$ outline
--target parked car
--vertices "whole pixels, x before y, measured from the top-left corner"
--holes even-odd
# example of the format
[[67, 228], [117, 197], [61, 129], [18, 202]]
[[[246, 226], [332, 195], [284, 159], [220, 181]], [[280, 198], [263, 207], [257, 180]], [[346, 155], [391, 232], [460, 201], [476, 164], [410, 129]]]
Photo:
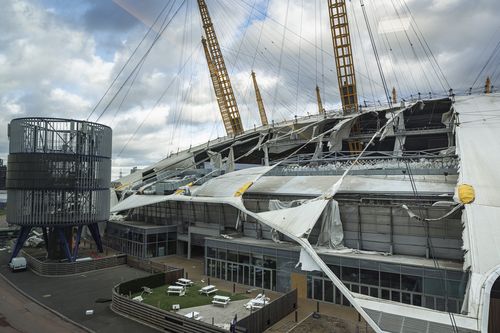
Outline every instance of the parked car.
[[15, 257], [17, 258], [13, 258], [9, 264], [10, 269], [14, 272], [15, 271], [26, 270], [27, 268], [27, 263], [26, 258], [22, 257]]

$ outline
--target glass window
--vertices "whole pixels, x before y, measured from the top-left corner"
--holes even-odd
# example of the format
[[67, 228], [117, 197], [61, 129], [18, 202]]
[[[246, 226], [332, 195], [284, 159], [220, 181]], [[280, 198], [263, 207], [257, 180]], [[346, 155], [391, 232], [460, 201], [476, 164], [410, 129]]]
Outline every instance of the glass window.
[[434, 297], [429, 296], [425, 296], [424, 298], [425, 302], [424, 306], [427, 308], [432, 309], [436, 308], [435, 307], [434, 301]]
[[252, 256], [252, 265], [257, 266], [263, 267], [263, 256], [261, 255], [255, 254], [253, 255]]
[[359, 283], [359, 269], [357, 268], [346, 267], [342, 267], [342, 280], [352, 282]]
[[335, 292], [335, 303], [337, 304], [341, 304], [342, 302], [342, 295], [339, 289], [335, 287], [334, 286]]
[[389, 300], [390, 298], [390, 290], [386, 289], [381, 289], [381, 298], [384, 299]]
[[149, 243], [153, 243], [157, 241], [157, 235], [155, 234], [151, 234], [147, 235], [147, 242]]
[[401, 289], [400, 282], [400, 274], [394, 273], [380, 272], [381, 286], [396, 289]]
[[312, 277], [308, 275], [307, 278], [307, 298], [311, 299], [312, 297], [312, 288], [313, 290], [312, 281]]
[[402, 295], [402, 302], [406, 304], [411, 304], [411, 295], [412, 294], [403, 292]]
[[380, 290], [376, 287], [370, 287], [370, 296], [375, 297], [379, 298], [377, 297], [379, 297], [378, 293], [379, 295], [378, 290]]
[[265, 268], [276, 269], [276, 261], [275, 257], [265, 256], [264, 257], [264, 266]]
[[207, 247], [207, 257], [216, 258], [216, 249], [211, 247]]
[[361, 286], [361, 294], [365, 295], [369, 295], [369, 288], [366, 286]]
[[228, 250], [227, 253], [227, 260], [233, 262], [237, 262], [238, 255], [236, 251], [232, 251]]
[[436, 295], [440, 295], [438, 296], [444, 295], [444, 292], [445, 288], [443, 280], [439, 279], [431, 278], [427, 278], [427, 276], [424, 280], [424, 292], [425, 294]]
[[448, 280], [447, 283], [447, 288], [448, 296], [450, 297], [459, 298], [463, 298], [465, 293], [465, 283], [461, 283], [460, 281]]
[[168, 240], [177, 240], [177, 232], [169, 232], [168, 235]]
[[396, 302], [400, 302], [400, 292], [396, 291], [391, 291], [391, 300]]
[[219, 249], [218, 252], [218, 258], [224, 260], [226, 259], [226, 250], [224, 249]]
[[239, 264], [240, 263], [249, 264], [250, 262], [250, 256], [246, 253], [241, 253], [240, 251], [238, 259]]
[[371, 270], [362, 269], [360, 270], [361, 282], [363, 284], [365, 284], [377, 286], [379, 285], [379, 273], [380, 272]]
[[457, 301], [453, 299], [448, 299], [448, 307], [447, 311], [454, 313], [458, 313]]
[[337, 277], [340, 277], [340, 266], [336, 265], [331, 265], [329, 264], [328, 266]]
[[401, 277], [402, 290], [404, 290], [416, 292], [422, 292], [422, 278], [417, 276], [406, 275], [402, 274]]
[[314, 286], [314, 290], [313, 295], [314, 299], [319, 300], [323, 300], [323, 280], [321, 279], [314, 279], [313, 282]]
[[332, 281], [326, 280], [324, 282], [324, 300], [328, 302], [333, 302], [333, 285]]
[[413, 294], [412, 297], [412, 304], [416, 306], [422, 306], [422, 296], [417, 294]]
[[353, 292], [355, 293], [359, 293], [359, 285], [355, 284], [352, 284], [349, 289]]
[[167, 241], [168, 250], [167, 250], [169, 255], [176, 254], [177, 244], [177, 242], [175, 241], [169, 241], [168, 243]]
[[265, 269], [264, 272], [264, 279], [263, 284], [264, 282], [263, 288], [266, 289], [272, 289], [271, 285], [272, 275], [272, 271], [268, 269]]
[[166, 233], [158, 233], [158, 242], [161, 242], [166, 241]]
[[434, 309], [441, 311], [445, 311], [445, 302], [444, 298], [437, 297], [435, 298], [436, 304], [436, 308]]

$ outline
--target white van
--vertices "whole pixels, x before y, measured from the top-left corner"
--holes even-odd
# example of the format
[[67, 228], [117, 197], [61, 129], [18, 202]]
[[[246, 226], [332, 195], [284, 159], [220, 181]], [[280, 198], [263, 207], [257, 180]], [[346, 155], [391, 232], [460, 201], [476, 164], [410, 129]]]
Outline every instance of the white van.
[[26, 258], [22, 257], [15, 257], [17, 258], [13, 258], [9, 264], [9, 266], [12, 271], [25, 270], [27, 269], [27, 263]]

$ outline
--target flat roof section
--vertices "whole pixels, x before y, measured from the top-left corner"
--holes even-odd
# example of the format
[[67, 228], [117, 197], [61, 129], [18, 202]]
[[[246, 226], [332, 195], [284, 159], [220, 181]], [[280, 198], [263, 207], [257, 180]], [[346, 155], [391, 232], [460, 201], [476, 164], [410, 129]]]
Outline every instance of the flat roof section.
[[[425, 258], [401, 255], [392, 255], [379, 252], [359, 251], [355, 249], [336, 250], [325, 248], [313, 247], [321, 257], [330, 256], [362, 260], [366, 260], [403, 265], [415, 266], [417, 267], [437, 269], [434, 260]], [[228, 243], [269, 248], [280, 250], [286, 250], [299, 253], [302, 248], [298, 245], [288, 242], [277, 243], [271, 240], [259, 239], [255, 239], [246, 237], [229, 239], [223, 238], [208, 238], [207, 236], [206, 240]], [[436, 262], [439, 269], [457, 270], [462, 271], [463, 263], [455, 261], [437, 259]], [[328, 259], [324, 261], [328, 264]]]

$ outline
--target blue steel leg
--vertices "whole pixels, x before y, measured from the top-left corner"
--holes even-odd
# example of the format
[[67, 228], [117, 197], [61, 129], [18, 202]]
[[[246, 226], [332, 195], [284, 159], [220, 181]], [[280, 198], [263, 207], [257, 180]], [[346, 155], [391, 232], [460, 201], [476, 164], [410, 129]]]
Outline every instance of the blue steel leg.
[[103, 249], [99, 231], [97, 222], [93, 224], [89, 224], [88, 227], [95, 242], [97, 246], [99, 252], [102, 253], [103, 251]]
[[64, 229], [61, 227], [56, 227], [55, 229], [57, 230], [59, 238], [59, 240], [69, 262], [72, 262], [72, 258], [68, 243], [66, 237], [64, 233]]
[[13, 258], [17, 257], [20, 251], [29, 235], [30, 229], [31, 231], [31, 226], [22, 226], [20, 230], [19, 235], [11, 255], [9, 262], [11, 262]]
[[79, 246], [80, 242], [81, 235], [83, 226], [81, 225], [77, 227], [76, 240], [74, 245], [73, 254], [73, 261], [75, 261], [77, 259]]
[[45, 245], [46, 250], [48, 253], [49, 249], [49, 241], [48, 236], [47, 227], [42, 227], [43, 237]]

